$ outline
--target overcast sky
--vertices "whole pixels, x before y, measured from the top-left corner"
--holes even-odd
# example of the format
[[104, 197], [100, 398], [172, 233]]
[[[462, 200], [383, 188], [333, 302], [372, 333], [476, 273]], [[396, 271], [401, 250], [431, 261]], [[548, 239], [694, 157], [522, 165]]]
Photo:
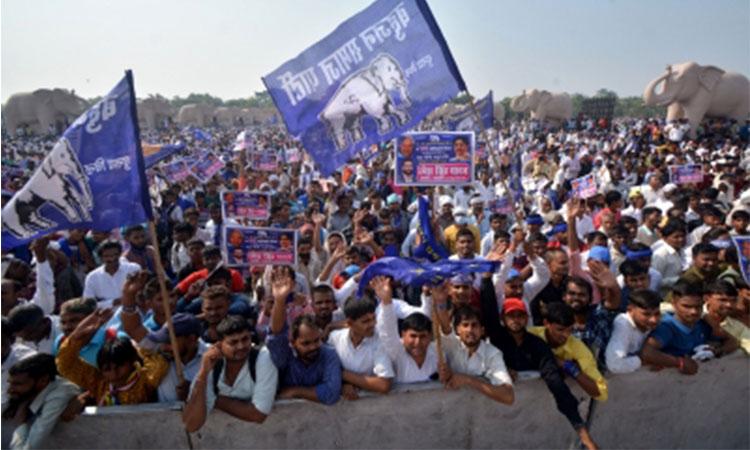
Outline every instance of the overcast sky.
[[[226, 99], [247, 97], [264, 88], [260, 78], [332, 31], [341, 22], [370, 4], [370, 0], [138, 0], [116, 1], [92, 0], [4, 0], [0, 1], [2, 60], [0, 91], [3, 102], [14, 93], [45, 87], [73, 88], [86, 99], [106, 93], [121, 77], [124, 69], [133, 69], [138, 97], [158, 92], [168, 97], [206, 92]], [[600, 88], [610, 88], [622, 96], [641, 94], [645, 85], [663, 71], [666, 64], [691, 60], [750, 75], [750, 0], [517, 0], [428, 0], [470, 90], [478, 98], [492, 88], [496, 99], [517, 94], [528, 86], [590, 95]]]

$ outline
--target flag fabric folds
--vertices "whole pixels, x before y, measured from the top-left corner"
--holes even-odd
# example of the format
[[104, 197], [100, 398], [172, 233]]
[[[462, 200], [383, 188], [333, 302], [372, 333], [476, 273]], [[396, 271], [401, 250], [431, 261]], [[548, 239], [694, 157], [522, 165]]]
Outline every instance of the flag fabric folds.
[[2, 250], [8, 250], [54, 231], [76, 228], [92, 228], [98, 230], [110, 230], [117, 227], [146, 221], [153, 218], [138, 128], [132, 73], [128, 70], [125, 76], [106, 96], [83, 114], [68, 128], [23, 188], [15, 194], [2, 210]]
[[415, 126], [434, 109], [467, 88], [439, 28], [425, 0], [379, 0], [340, 25], [329, 35], [263, 78], [264, 83], [282, 115], [290, 134], [300, 136], [306, 150], [318, 164], [323, 175], [329, 175], [370, 145], [386, 141]]
[[211, 141], [212, 137], [211, 134], [197, 127], [193, 129], [193, 137], [195, 140], [202, 141], [206, 142]]
[[417, 287], [426, 284], [438, 284], [458, 274], [464, 274], [494, 272], [499, 268], [500, 262], [479, 259], [467, 260], [442, 260], [435, 262], [421, 262], [411, 259], [395, 257], [383, 257], [372, 263], [365, 269], [360, 280], [357, 295], [361, 297], [365, 288], [374, 277], [381, 276], [392, 277], [395, 281], [408, 285]]
[[159, 162], [176, 153], [185, 149], [186, 145], [181, 142], [174, 144], [152, 144], [142, 143], [145, 166], [147, 168], [151, 168]]
[[421, 237], [421, 244], [415, 249], [413, 253], [416, 258], [425, 259], [433, 262], [442, 259], [447, 259], [450, 255], [447, 249], [437, 241], [433, 233], [429, 215], [429, 204], [427, 200], [424, 196], [418, 196], [418, 227], [417, 232]]
[[[483, 129], [476, 121], [476, 116], [471, 105], [465, 105], [462, 109], [446, 117], [445, 121], [446, 129], [457, 131], [474, 131], [479, 134]], [[485, 97], [476, 102], [475, 107], [482, 121], [485, 130], [493, 127], [494, 113], [493, 94], [491, 90]]]

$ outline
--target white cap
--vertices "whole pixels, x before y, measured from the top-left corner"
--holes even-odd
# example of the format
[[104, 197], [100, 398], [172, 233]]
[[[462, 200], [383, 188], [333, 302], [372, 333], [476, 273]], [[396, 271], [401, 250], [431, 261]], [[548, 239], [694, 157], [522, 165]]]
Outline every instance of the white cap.
[[453, 200], [451, 196], [445, 195], [443, 195], [439, 197], [438, 203], [440, 208], [444, 207], [445, 205], [449, 204], [453, 206], [454, 204]]
[[454, 216], [459, 215], [467, 215], [467, 211], [465, 208], [461, 207], [457, 207], [453, 210], [453, 214]]

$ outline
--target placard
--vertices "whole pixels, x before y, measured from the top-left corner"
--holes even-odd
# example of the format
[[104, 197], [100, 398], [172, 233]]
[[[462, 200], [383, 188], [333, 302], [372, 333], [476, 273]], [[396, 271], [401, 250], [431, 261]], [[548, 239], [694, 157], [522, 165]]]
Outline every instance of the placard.
[[209, 152], [204, 154], [204, 156], [198, 159], [190, 168], [190, 169], [194, 177], [203, 183], [208, 182], [211, 178], [223, 168], [225, 164], [217, 155], [211, 152]]
[[248, 221], [257, 220], [267, 220], [270, 216], [270, 209], [271, 199], [269, 193], [261, 192], [233, 191], [225, 191], [221, 192], [222, 210], [224, 220], [234, 220], [240, 223], [244, 223], [250, 225]]
[[474, 179], [474, 163], [473, 158], [475, 147], [475, 137], [473, 132], [418, 132], [405, 134], [395, 139], [394, 144], [396, 154], [395, 179], [396, 186], [416, 186], [459, 185], [472, 183]]
[[293, 229], [259, 228], [227, 225], [225, 229], [224, 238], [225, 261], [228, 266], [288, 265], [296, 265], [297, 234]]
[[597, 194], [597, 186], [594, 174], [589, 174], [582, 177], [571, 180], [571, 185], [572, 193], [575, 198], [579, 198], [586, 199], [592, 197]]
[[278, 165], [278, 157], [276, 153], [268, 152], [255, 152], [250, 154], [250, 161], [249, 165], [252, 169], [261, 171], [272, 172], [276, 172]]
[[171, 182], [178, 182], [183, 180], [188, 177], [192, 174], [191, 169], [187, 162], [184, 160], [180, 160], [168, 164], [162, 165], [161, 168], [162, 173], [167, 180]]
[[746, 283], [750, 284], [750, 236], [736, 236], [732, 238], [737, 248], [739, 263], [742, 274]]
[[693, 184], [702, 183], [704, 179], [702, 166], [698, 164], [688, 164], [690, 165], [673, 166], [669, 166], [670, 178], [671, 182], [675, 184]]

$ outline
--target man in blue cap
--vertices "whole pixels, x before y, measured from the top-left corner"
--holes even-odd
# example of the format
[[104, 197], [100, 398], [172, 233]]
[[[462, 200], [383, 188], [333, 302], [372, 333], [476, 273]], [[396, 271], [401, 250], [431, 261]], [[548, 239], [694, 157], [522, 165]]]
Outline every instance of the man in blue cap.
[[525, 221], [527, 225], [528, 232], [530, 235], [539, 232], [544, 224], [543, 218], [538, 214], [531, 214], [526, 217]]

